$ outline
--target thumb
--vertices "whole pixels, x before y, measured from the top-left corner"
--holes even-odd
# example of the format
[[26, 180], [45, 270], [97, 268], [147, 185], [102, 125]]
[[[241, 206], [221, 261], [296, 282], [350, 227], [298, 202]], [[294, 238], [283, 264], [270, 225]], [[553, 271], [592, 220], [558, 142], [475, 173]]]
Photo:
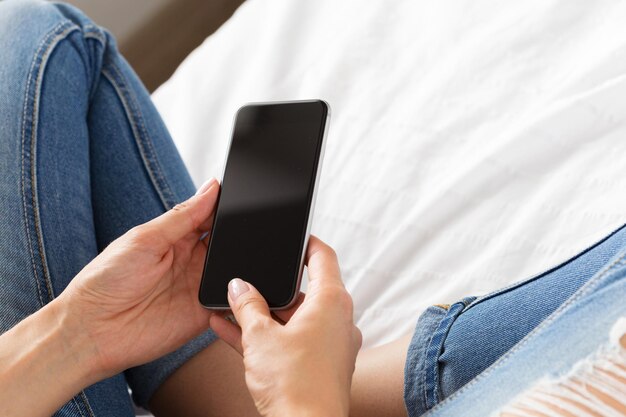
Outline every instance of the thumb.
[[269, 308], [266, 302], [259, 292], [251, 285], [241, 279], [237, 278], [230, 281], [228, 288], [228, 299], [231, 310], [239, 326], [219, 314], [212, 314], [210, 321], [210, 326], [221, 339], [243, 356], [242, 335], [244, 333], [247, 340], [254, 339], [253, 326], [260, 323], [273, 323]]
[[260, 322], [273, 322], [272, 317], [267, 302], [259, 292], [250, 284], [238, 278], [231, 280], [228, 286], [228, 299], [232, 312], [241, 328], [244, 335], [252, 331], [252, 327]]
[[174, 244], [192, 232], [202, 233], [204, 230], [199, 230], [214, 211], [217, 202], [219, 186], [217, 180], [213, 178], [208, 181], [199, 189], [197, 194], [176, 206], [162, 215], [150, 221], [144, 225], [156, 239], [153, 243], [165, 249]]

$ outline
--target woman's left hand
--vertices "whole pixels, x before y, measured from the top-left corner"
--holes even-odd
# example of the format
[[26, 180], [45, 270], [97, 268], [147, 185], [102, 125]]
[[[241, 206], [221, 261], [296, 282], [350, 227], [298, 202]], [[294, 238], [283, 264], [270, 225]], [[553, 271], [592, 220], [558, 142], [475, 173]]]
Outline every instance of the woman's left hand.
[[60, 303], [62, 313], [72, 325], [73, 331], [87, 335], [94, 348], [95, 368], [104, 376], [112, 375], [125, 369], [157, 358], [179, 347], [208, 328], [211, 312], [203, 308], [198, 301], [198, 292], [207, 246], [206, 240], [200, 240], [201, 236], [211, 228], [219, 187], [217, 180], [210, 180], [202, 186], [196, 195], [153, 220], [134, 228], [113, 242], [78, 274], [55, 302]]

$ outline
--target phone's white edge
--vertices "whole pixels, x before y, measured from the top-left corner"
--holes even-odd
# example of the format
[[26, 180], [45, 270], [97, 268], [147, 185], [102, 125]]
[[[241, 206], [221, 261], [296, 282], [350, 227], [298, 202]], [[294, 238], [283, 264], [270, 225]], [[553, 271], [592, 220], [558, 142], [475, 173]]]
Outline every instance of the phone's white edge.
[[[304, 242], [302, 247], [300, 263], [293, 298], [288, 305], [280, 307], [273, 307], [269, 309], [273, 311], [289, 309], [297, 301], [302, 282], [302, 278], [304, 267], [304, 262], [308, 245], [312, 223], [313, 214], [317, 196], [318, 185], [321, 173], [325, 151], [327, 135], [330, 123], [331, 111], [330, 105], [327, 101], [320, 99], [311, 99], [307, 100], [292, 100], [259, 102], [248, 102], [240, 106], [235, 113], [232, 123], [229, 144], [224, 159], [221, 176], [219, 177], [220, 187], [222, 186], [228, 158], [232, 144], [237, 116], [242, 108], [253, 105], [266, 105], [277, 104], [300, 103], [320, 101], [326, 105], [327, 111], [324, 130], [322, 137], [322, 145], [318, 161], [316, 175], [313, 187], [313, 193], [309, 210]], [[209, 310], [227, 311], [231, 308], [227, 306], [221, 307], [208, 307], [200, 302], [201, 306]], [[204, 265], [203, 267], [203, 276], [204, 274]]]

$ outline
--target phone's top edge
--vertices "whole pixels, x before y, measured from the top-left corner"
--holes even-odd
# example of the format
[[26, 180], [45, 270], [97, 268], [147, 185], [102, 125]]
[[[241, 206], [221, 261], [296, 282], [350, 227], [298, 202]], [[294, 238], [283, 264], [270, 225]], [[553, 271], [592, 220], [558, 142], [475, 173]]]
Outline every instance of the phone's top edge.
[[289, 100], [275, 101], [253, 102], [247, 102], [240, 106], [237, 111], [238, 113], [242, 109], [249, 106], [266, 106], [270, 105], [293, 104], [318, 103], [322, 103], [330, 114], [330, 107], [329, 103], [325, 100], [321, 99], [307, 99], [305, 100]]

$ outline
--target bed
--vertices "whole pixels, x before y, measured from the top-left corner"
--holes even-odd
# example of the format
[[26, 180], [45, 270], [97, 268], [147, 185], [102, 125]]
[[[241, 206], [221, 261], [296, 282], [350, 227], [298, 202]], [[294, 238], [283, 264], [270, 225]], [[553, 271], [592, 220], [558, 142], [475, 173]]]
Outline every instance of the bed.
[[521, 2], [462, 0], [441, 2], [370, 0], [247, 0], [233, 17], [189, 56], [170, 79], [152, 95], [196, 183], [221, 174], [234, 113], [245, 102], [321, 98], [332, 105], [332, 117], [312, 232], [333, 246], [338, 253], [345, 282], [355, 301], [355, 320], [364, 333], [364, 347], [382, 344], [411, 330], [418, 315], [430, 304], [454, 302], [462, 296], [482, 294], [531, 276], [574, 255], [626, 222], [626, 1], [529, 0]]

